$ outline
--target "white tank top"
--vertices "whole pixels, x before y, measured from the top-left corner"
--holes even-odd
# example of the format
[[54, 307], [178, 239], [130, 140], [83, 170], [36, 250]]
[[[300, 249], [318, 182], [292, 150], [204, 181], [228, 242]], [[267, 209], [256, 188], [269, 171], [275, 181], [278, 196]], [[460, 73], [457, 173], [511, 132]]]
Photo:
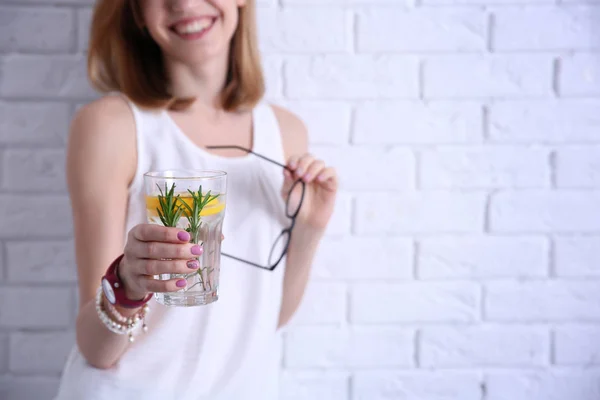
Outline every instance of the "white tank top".
[[[90, 367], [74, 345], [63, 372], [57, 400], [118, 400], [122, 399], [173, 400], [268, 400], [278, 398], [278, 374], [281, 356], [280, 334], [277, 329], [281, 301], [285, 258], [274, 271], [262, 270], [222, 256], [218, 302], [209, 305], [187, 308], [165, 307], [151, 300], [147, 334], [138, 333], [136, 338], [114, 368], [103, 370]], [[228, 172], [227, 205], [223, 228], [225, 238], [221, 251], [252, 260], [267, 260], [272, 244], [286, 224], [283, 202], [279, 193], [283, 180], [281, 168], [250, 154], [237, 158], [230, 158], [214, 155], [195, 145], [179, 128], [165, 111], [150, 112], [139, 108], [129, 101], [136, 123], [138, 164], [135, 177], [130, 187], [126, 231], [138, 224], [146, 222], [143, 176], [146, 171], [169, 169], [218, 169]], [[280, 132], [274, 112], [270, 106], [261, 101], [253, 111], [253, 150], [284, 164], [284, 158]]]

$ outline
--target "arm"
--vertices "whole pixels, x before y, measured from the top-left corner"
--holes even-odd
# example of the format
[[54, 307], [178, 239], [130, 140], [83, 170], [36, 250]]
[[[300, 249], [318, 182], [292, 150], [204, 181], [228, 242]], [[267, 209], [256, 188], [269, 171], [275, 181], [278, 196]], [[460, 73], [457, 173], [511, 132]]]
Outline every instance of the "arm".
[[[196, 266], [188, 264], [201, 249], [189, 241], [189, 234], [181, 229], [144, 223], [136, 225], [125, 235], [125, 227], [128, 197], [128, 188], [136, 172], [135, 124], [128, 105], [119, 97], [106, 97], [83, 108], [74, 119], [70, 133], [67, 157], [67, 176], [73, 214], [80, 303], [76, 324], [76, 338], [79, 349], [89, 364], [98, 368], [111, 368], [126, 351], [129, 343], [127, 336], [113, 333], [100, 321], [95, 309], [95, 293], [108, 266], [119, 254], [124, 254], [118, 269], [127, 297], [131, 299], [142, 299], [150, 292], [172, 292], [180, 289], [177, 284], [179, 279], [160, 280], [152, 279], [155, 274], [187, 274]], [[130, 316], [138, 311], [117, 307], [121, 315]]]
[[296, 222], [288, 250], [282, 302], [279, 320], [279, 327], [287, 324], [300, 305], [307, 285], [314, 257], [332, 212], [337, 188], [337, 178], [332, 168], [326, 168], [323, 162], [315, 159], [307, 153], [308, 147], [307, 130], [301, 120], [291, 113], [279, 107], [274, 107], [281, 129], [285, 156], [289, 166], [294, 172], [294, 176], [286, 175], [283, 189], [289, 188], [294, 180], [301, 178], [306, 182], [306, 192], [303, 205]]
[[322, 237], [322, 232], [303, 226], [296, 225], [290, 243], [287, 256], [286, 270], [284, 278], [283, 298], [281, 307], [278, 328], [287, 324], [297, 310], [302, 300], [308, 281], [314, 257], [320, 241]]
[[135, 124], [129, 106], [119, 97], [106, 97], [85, 106], [79, 110], [71, 125], [67, 153], [67, 179], [72, 208], [79, 293], [79, 310], [76, 322], [77, 344], [82, 354], [91, 365], [100, 368], [107, 368], [113, 365], [127, 348], [127, 336], [116, 335], [107, 330], [97, 316], [95, 308], [95, 293], [101, 278], [108, 266], [123, 250], [128, 190], [128, 186], [134, 175], [136, 166]]

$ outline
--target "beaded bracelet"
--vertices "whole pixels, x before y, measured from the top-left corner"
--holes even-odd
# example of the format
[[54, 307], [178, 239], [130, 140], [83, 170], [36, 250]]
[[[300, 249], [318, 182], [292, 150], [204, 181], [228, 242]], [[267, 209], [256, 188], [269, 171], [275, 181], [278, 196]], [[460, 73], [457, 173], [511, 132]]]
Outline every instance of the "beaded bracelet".
[[149, 311], [149, 307], [147, 304], [142, 307], [140, 311], [130, 317], [126, 317], [120, 314], [114, 306], [107, 302], [110, 311], [115, 317], [116, 321], [108, 315], [104, 309], [104, 305], [102, 301], [103, 293], [102, 288], [99, 286], [96, 296], [96, 310], [100, 320], [112, 332], [118, 334], [127, 334], [129, 337], [129, 343], [134, 341], [133, 331], [142, 323], [142, 328], [143, 332], [147, 332], [147, 326], [145, 322], [145, 318]]

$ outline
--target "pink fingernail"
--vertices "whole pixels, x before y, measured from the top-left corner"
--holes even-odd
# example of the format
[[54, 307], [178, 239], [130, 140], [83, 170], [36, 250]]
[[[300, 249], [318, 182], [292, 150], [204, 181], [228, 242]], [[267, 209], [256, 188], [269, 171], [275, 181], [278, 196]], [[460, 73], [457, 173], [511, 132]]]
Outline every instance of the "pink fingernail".
[[309, 181], [310, 180], [312, 176], [311, 175], [307, 173], [307, 174], [304, 175], [303, 178], [305, 181]]
[[198, 245], [194, 245], [191, 249], [191, 253], [195, 255], [201, 255], [203, 253], [203, 249], [202, 247]]
[[324, 180], [324, 176], [323, 175], [319, 175], [317, 179], [319, 180], [317, 181], [323, 181]]
[[303, 170], [302, 168], [298, 168], [295, 172], [297, 176], [302, 176], [304, 171]]
[[293, 162], [289, 162], [291, 163], [289, 164], [291, 168], [296, 168], [297, 164], [297, 162], [295, 161], [291, 161]]
[[188, 268], [192, 269], [196, 269], [199, 268], [199, 263], [197, 261], [193, 260], [189, 261], [187, 263]]
[[181, 279], [177, 281], [176, 284], [177, 287], [185, 287], [187, 283], [188, 282], [184, 279]]
[[190, 235], [188, 232], [184, 231], [179, 231], [177, 235], [177, 238], [182, 241], [186, 241], [186, 242], [190, 240]]

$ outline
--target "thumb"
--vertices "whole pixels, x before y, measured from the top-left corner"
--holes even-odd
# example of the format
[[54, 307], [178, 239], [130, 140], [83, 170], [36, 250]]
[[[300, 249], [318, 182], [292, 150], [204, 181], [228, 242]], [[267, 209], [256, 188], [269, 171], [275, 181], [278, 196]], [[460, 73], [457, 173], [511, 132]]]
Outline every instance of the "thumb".
[[294, 180], [292, 175], [291, 172], [284, 168], [283, 172], [284, 176], [284, 180], [283, 185], [281, 191], [282, 196], [287, 196], [292, 187]]

